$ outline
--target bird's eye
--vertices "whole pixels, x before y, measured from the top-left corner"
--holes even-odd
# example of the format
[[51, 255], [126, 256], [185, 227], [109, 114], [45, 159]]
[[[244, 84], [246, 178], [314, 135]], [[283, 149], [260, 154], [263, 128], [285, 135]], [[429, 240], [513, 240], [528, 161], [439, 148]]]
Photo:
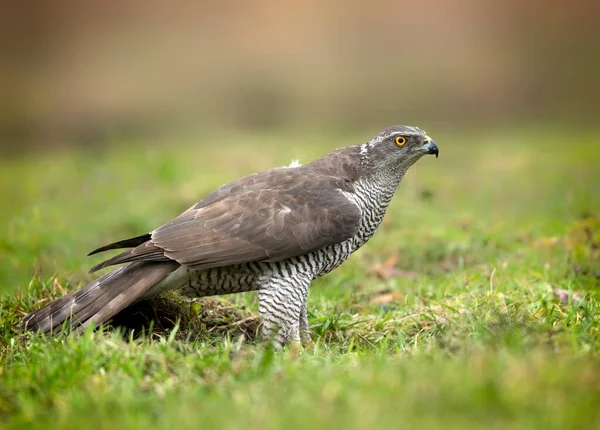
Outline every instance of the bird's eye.
[[397, 136], [395, 140], [395, 142], [398, 146], [402, 146], [405, 145], [406, 141], [407, 141], [405, 137], [401, 136]]

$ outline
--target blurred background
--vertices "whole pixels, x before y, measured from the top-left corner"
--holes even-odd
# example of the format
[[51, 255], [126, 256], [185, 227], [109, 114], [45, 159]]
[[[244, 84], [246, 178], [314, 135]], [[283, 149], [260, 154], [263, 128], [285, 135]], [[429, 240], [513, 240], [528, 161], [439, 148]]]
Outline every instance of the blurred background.
[[425, 129], [436, 126], [479, 128], [529, 123], [597, 126], [600, 110], [600, 32], [597, 25], [600, 3], [591, 1], [531, 0], [480, 1], [476, 0], [432, 1], [305, 1], [291, 5], [273, 0], [206, 2], [153, 2], [134, 0], [79, 2], [56, 0], [42, 3], [20, 2], [4, 5], [0, 20], [0, 151], [5, 154], [68, 145], [86, 145], [200, 130], [368, 130], [374, 133], [387, 125], [402, 123], [418, 125]]
[[[177, 422], [178, 428], [218, 427], [222, 419], [232, 428], [296, 428], [398, 428], [478, 428], [598, 428], [600, 393], [600, 0], [346, 0], [281, 2], [274, 0], [170, 1], [134, 0], [4, 1], [0, 16], [0, 428], [62, 428], [116, 428]], [[31, 342], [16, 334], [16, 323], [29, 312], [95, 278], [86, 271], [114, 253], [86, 256], [93, 248], [155, 230], [221, 185], [244, 175], [299, 160], [303, 164], [339, 146], [363, 143], [391, 124], [419, 125], [440, 145], [440, 158], [425, 157], [406, 174], [377, 234], [343, 266], [312, 284], [308, 307], [316, 347], [303, 357], [243, 347], [238, 334], [258, 309], [257, 293], [229, 295], [224, 301], [154, 302], [151, 313], [131, 312], [155, 320], [156, 337], [126, 345], [88, 335], [55, 342]], [[185, 324], [165, 335], [180, 314]]]

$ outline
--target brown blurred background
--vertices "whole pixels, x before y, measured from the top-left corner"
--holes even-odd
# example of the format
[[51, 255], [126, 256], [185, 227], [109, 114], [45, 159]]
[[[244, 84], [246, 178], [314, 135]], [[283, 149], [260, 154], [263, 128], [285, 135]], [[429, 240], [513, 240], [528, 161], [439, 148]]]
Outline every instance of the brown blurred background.
[[596, 125], [600, 115], [600, 58], [599, 1], [519, 0], [488, 1], [466, 0], [441, 1], [307, 1], [288, 4], [272, 0], [205, 2], [152, 2], [137, 0], [90, 2], [55, 0], [44, 2], [14, 2], [4, 5], [0, 20], [0, 150], [14, 152], [38, 146], [99, 143], [113, 136], [141, 136], [187, 129], [268, 129], [293, 128], [332, 129], [367, 127], [372, 130], [395, 123], [473, 126], [528, 122]]

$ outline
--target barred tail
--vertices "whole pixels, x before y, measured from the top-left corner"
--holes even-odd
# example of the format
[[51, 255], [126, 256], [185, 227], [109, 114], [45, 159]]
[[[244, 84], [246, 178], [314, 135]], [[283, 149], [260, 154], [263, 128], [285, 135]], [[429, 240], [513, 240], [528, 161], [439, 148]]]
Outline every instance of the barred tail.
[[92, 282], [79, 290], [66, 295], [40, 309], [29, 314], [22, 320], [22, 325], [25, 329], [47, 333], [56, 333], [61, 329], [65, 321], [69, 320], [68, 325], [72, 328], [78, 327], [82, 330], [92, 324], [102, 324], [144, 295], [148, 290], [166, 277], [180, 265], [174, 262], [155, 263], [151, 262], [136, 262], [118, 268]]

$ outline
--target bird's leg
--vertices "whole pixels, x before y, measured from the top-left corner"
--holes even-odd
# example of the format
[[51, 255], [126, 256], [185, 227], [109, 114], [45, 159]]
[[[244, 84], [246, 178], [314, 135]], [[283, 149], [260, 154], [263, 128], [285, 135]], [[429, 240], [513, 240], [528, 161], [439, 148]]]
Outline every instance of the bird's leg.
[[272, 339], [276, 347], [283, 347], [292, 341], [301, 342], [300, 331], [301, 325], [305, 324], [302, 318], [306, 319], [305, 305], [310, 279], [273, 277], [259, 290], [259, 312], [262, 317], [262, 333], [264, 337]]
[[300, 336], [303, 346], [307, 346], [311, 341], [311, 336], [308, 324], [307, 311], [307, 296], [305, 296], [304, 302], [301, 310], [299, 322]]

